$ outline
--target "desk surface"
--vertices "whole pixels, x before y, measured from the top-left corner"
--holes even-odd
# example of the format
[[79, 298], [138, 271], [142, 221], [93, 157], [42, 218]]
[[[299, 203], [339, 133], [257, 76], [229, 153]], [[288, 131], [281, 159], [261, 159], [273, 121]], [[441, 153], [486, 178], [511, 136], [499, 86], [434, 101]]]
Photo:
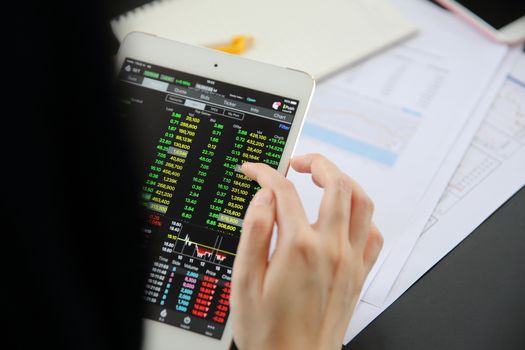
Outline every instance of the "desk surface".
[[[450, 350], [459, 349], [525, 349], [525, 186], [515, 195], [415, 284], [345, 347], [349, 350], [444, 349]], [[111, 18], [150, 1], [146, 0], [110, 1], [108, 11]]]
[[439, 349], [525, 349], [525, 186], [508, 201], [426, 274], [382, 314], [349, 343], [346, 349], [352, 350]]

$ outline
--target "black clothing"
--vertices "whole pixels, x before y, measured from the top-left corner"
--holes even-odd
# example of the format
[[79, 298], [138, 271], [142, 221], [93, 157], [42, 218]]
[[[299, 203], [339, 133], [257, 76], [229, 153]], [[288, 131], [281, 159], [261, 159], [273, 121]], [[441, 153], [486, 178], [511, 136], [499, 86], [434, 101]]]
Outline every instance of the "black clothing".
[[116, 47], [104, 9], [98, 1], [72, 2], [21, 1], [3, 8], [2, 54], [3, 101], [2, 126], [2, 234], [8, 238], [3, 243], [1, 286], [8, 294], [2, 298], [3, 320], [8, 342], [3, 344], [5, 349], [20, 349], [34, 346], [44, 349], [138, 349], [141, 342], [140, 302], [142, 281], [135, 191], [137, 182], [129, 166], [128, 140], [116, 114], [116, 100], [113, 90], [113, 63], [111, 59]]

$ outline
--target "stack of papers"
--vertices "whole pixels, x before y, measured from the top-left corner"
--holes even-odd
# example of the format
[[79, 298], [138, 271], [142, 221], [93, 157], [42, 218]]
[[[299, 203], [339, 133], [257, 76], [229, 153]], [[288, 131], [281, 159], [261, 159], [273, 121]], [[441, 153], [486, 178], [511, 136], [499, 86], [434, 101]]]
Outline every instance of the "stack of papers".
[[[387, 296], [382, 305], [373, 305], [361, 299], [345, 335], [345, 343], [349, 341], [398, 298], [428, 270], [466, 237], [490, 215], [525, 184], [525, 54], [518, 49], [510, 53], [501, 67], [499, 76], [490, 88], [497, 91], [495, 98], [489, 101], [490, 107], [484, 114], [481, 126], [476, 130], [473, 123], [469, 123], [464, 133], [475, 130], [475, 135], [442, 196], [399, 274], [395, 276], [393, 286], [382, 284]], [[451, 159], [459, 156], [455, 152], [451, 152]], [[376, 277], [378, 283], [383, 283]]]
[[[296, 153], [317, 152], [325, 154], [360, 183], [376, 202], [375, 221], [385, 237], [385, 245], [377, 263], [367, 279], [360, 301], [346, 333], [345, 342], [349, 341], [516, 191], [525, 183], [525, 56], [518, 50], [491, 42], [453, 15], [430, 3], [413, 0], [395, 0], [396, 6], [419, 26], [419, 35], [394, 48], [320, 83]], [[315, 220], [322, 192], [311, 184], [307, 176], [291, 172], [289, 176], [296, 183], [310, 219]]]

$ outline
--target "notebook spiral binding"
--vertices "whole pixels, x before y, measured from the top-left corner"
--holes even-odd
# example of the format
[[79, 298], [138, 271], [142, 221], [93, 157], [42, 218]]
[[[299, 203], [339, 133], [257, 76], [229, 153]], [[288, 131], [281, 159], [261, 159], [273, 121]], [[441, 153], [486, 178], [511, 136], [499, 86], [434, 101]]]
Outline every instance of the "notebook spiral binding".
[[151, 10], [162, 3], [174, 1], [175, 0], [153, 0], [135, 8], [128, 11], [112, 19], [111, 22], [112, 25], [118, 25], [123, 21], [140, 13], [147, 12]]

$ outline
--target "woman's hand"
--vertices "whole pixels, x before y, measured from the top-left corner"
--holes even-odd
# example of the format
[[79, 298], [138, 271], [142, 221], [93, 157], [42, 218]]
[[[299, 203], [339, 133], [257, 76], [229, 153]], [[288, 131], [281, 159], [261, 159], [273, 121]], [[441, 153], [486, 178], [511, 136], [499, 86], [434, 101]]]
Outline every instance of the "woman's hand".
[[[308, 222], [298, 195], [292, 183], [271, 167], [260, 163], [245, 163], [242, 168], [245, 174], [259, 183], [262, 188], [255, 196], [247, 211], [233, 271], [231, 308], [235, 341], [240, 350], [287, 349], [340, 349], [345, 331], [356, 304], [365, 279], [376, 260], [382, 246], [382, 237], [372, 222], [373, 204], [360, 186], [324, 157], [315, 154], [292, 158], [291, 165], [298, 172], [312, 174], [313, 181], [325, 190], [317, 222], [312, 225]], [[279, 230], [276, 248], [269, 261], [268, 257], [272, 230], [275, 222]]]

